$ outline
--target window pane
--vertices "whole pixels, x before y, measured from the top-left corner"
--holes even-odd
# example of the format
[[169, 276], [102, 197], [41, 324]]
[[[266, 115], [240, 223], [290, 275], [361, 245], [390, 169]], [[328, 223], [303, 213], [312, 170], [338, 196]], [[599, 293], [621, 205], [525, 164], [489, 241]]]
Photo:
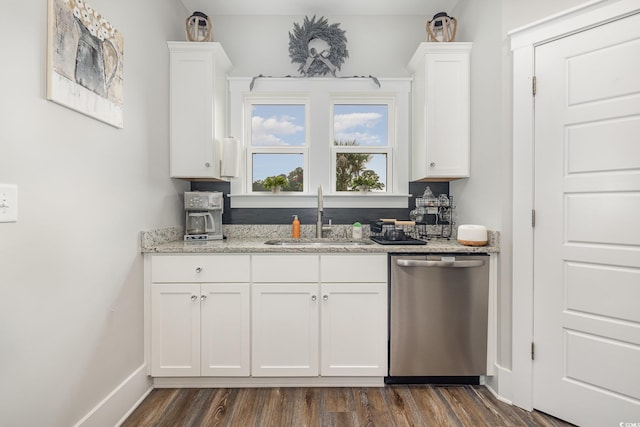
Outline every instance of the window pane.
[[281, 191], [303, 191], [303, 154], [270, 154], [254, 153], [252, 157], [253, 168], [252, 191], [272, 191], [264, 187], [264, 181], [269, 177], [284, 176], [287, 182], [282, 186]]
[[252, 126], [251, 137], [251, 144], [254, 146], [303, 146], [306, 144], [305, 137], [305, 105], [295, 105], [273, 104], [266, 105], [260, 104], [253, 104], [252, 109], [251, 122]]
[[336, 104], [334, 107], [334, 125], [333, 136], [335, 145], [379, 146], [388, 146], [388, 105], [360, 104]]
[[371, 191], [385, 192], [387, 180], [387, 154], [348, 152], [338, 152], [336, 155], [336, 191], [358, 191], [359, 181], [365, 180]]

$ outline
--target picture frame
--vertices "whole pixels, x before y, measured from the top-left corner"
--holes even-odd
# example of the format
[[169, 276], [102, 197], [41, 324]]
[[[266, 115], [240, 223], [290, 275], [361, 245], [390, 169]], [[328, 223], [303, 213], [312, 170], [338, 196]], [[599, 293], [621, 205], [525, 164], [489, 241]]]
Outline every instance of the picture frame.
[[124, 37], [115, 27], [84, 0], [48, 0], [48, 42], [47, 65], [47, 99], [54, 102], [118, 128], [123, 128], [124, 86]]

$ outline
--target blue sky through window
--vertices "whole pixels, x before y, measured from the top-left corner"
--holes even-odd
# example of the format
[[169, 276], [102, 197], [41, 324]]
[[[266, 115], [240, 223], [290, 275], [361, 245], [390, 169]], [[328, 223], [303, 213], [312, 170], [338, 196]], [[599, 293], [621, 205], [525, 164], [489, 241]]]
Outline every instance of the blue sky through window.
[[254, 104], [252, 108], [252, 140], [251, 142], [253, 146], [304, 146], [306, 143], [305, 139], [306, 135], [305, 130], [305, 105], [297, 105], [271, 104], [270, 105]]
[[384, 146], [388, 145], [388, 106], [383, 104], [382, 105], [368, 104], [336, 104], [334, 107], [334, 140], [341, 141], [356, 141], [359, 146]]
[[[305, 104], [253, 104], [252, 109], [251, 122], [252, 126], [251, 141], [252, 146], [269, 147], [293, 147], [306, 145], [305, 118]], [[283, 174], [287, 175], [297, 167], [303, 167], [303, 154], [279, 154], [255, 153], [253, 157], [253, 176], [252, 181], [263, 180], [267, 177]]]
[[[384, 104], [334, 104], [334, 126], [333, 133], [335, 141], [343, 142], [350, 141], [356, 141], [358, 147], [383, 147], [388, 145], [388, 105]], [[380, 178], [380, 182], [385, 183], [385, 192], [387, 183], [387, 158], [385, 154], [371, 154], [371, 160], [366, 164], [366, 168], [375, 171]]]
[[[253, 104], [251, 116], [251, 145], [257, 147], [301, 147], [307, 144], [306, 137], [305, 104]], [[334, 141], [356, 141], [360, 147], [372, 146], [388, 146], [388, 104], [335, 104], [333, 114], [334, 127], [333, 131]], [[269, 176], [282, 174], [286, 175], [297, 167], [303, 167], [302, 154], [273, 154], [253, 153], [253, 181], [262, 180]], [[376, 171], [382, 182], [386, 184], [386, 155], [374, 155], [366, 168]]]

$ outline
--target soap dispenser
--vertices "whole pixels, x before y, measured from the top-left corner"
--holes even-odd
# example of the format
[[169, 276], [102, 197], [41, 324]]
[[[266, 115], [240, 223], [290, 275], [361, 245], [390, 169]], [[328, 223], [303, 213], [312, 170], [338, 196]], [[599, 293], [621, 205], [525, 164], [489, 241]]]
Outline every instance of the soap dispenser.
[[293, 215], [294, 219], [292, 223], [292, 238], [300, 238], [300, 222], [297, 215]]
[[352, 231], [352, 238], [355, 239], [362, 239], [363, 235], [362, 230], [362, 226], [360, 222], [356, 222], [353, 224]]

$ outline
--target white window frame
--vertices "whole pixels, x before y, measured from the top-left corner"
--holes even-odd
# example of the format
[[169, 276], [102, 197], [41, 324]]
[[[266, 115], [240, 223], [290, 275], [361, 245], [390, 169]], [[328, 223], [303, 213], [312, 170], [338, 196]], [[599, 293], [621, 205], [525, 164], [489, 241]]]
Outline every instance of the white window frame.
[[[373, 154], [386, 154], [386, 179], [384, 191], [380, 193], [390, 193], [389, 189], [393, 189], [393, 153], [396, 146], [396, 118], [394, 97], [382, 97], [371, 95], [359, 94], [346, 97], [342, 95], [332, 96], [330, 106], [330, 127], [331, 135], [329, 143], [331, 148], [331, 188], [334, 192], [337, 186], [336, 177], [336, 156], [338, 152], [345, 152]], [[335, 128], [334, 123], [334, 109], [335, 105], [387, 105], [387, 145], [383, 146], [338, 146], [334, 145], [335, 138], [334, 133]], [[339, 193], [349, 193], [347, 192], [336, 192]]]
[[[246, 137], [247, 144], [245, 152], [246, 157], [245, 194], [263, 195], [266, 192], [254, 192], [252, 188], [253, 184], [253, 154], [303, 154], [303, 163], [304, 177], [302, 193], [309, 193], [309, 186], [307, 177], [309, 166], [309, 149], [310, 141], [309, 118], [310, 101], [308, 97], [294, 96], [286, 96], [274, 98], [271, 96], [247, 96], [244, 100], [244, 112], [246, 116], [244, 120], [245, 125], [244, 134]], [[303, 105], [305, 109], [305, 144], [301, 146], [253, 146], [251, 142], [252, 140], [252, 105]]]
[[[406, 208], [409, 196], [408, 192], [409, 174], [411, 78], [378, 78], [379, 85], [371, 78], [268, 78], [228, 77], [229, 97], [228, 111], [229, 117], [228, 134], [240, 140], [243, 146], [239, 177], [230, 181], [231, 208], [316, 208], [318, 187], [322, 186], [325, 208]], [[248, 155], [250, 140], [246, 129], [250, 124], [251, 113], [247, 111], [248, 100], [258, 100], [266, 104], [299, 102], [305, 98], [309, 104], [306, 109], [307, 121], [305, 127], [308, 137], [308, 149], [306, 160], [303, 192], [287, 192], [275, 194], [263, 192], [250, 192], [250, 163]], [[356, 104], [368, 102], [376, 103], [393, 101], [393, 110], [388, 110], [389, 132], [395, 133], [388, 138], [392, 155], [387, 155], [387, 192], [335, 192], [335, 166], [332, 162], [333, 155], [333, 109], [331, 103], [335, 100], [347, 100]], [[372, 147], [367, 146], [367, 152], [373, 152]], [[300, 147], [292, 147], [296, 153]]]

